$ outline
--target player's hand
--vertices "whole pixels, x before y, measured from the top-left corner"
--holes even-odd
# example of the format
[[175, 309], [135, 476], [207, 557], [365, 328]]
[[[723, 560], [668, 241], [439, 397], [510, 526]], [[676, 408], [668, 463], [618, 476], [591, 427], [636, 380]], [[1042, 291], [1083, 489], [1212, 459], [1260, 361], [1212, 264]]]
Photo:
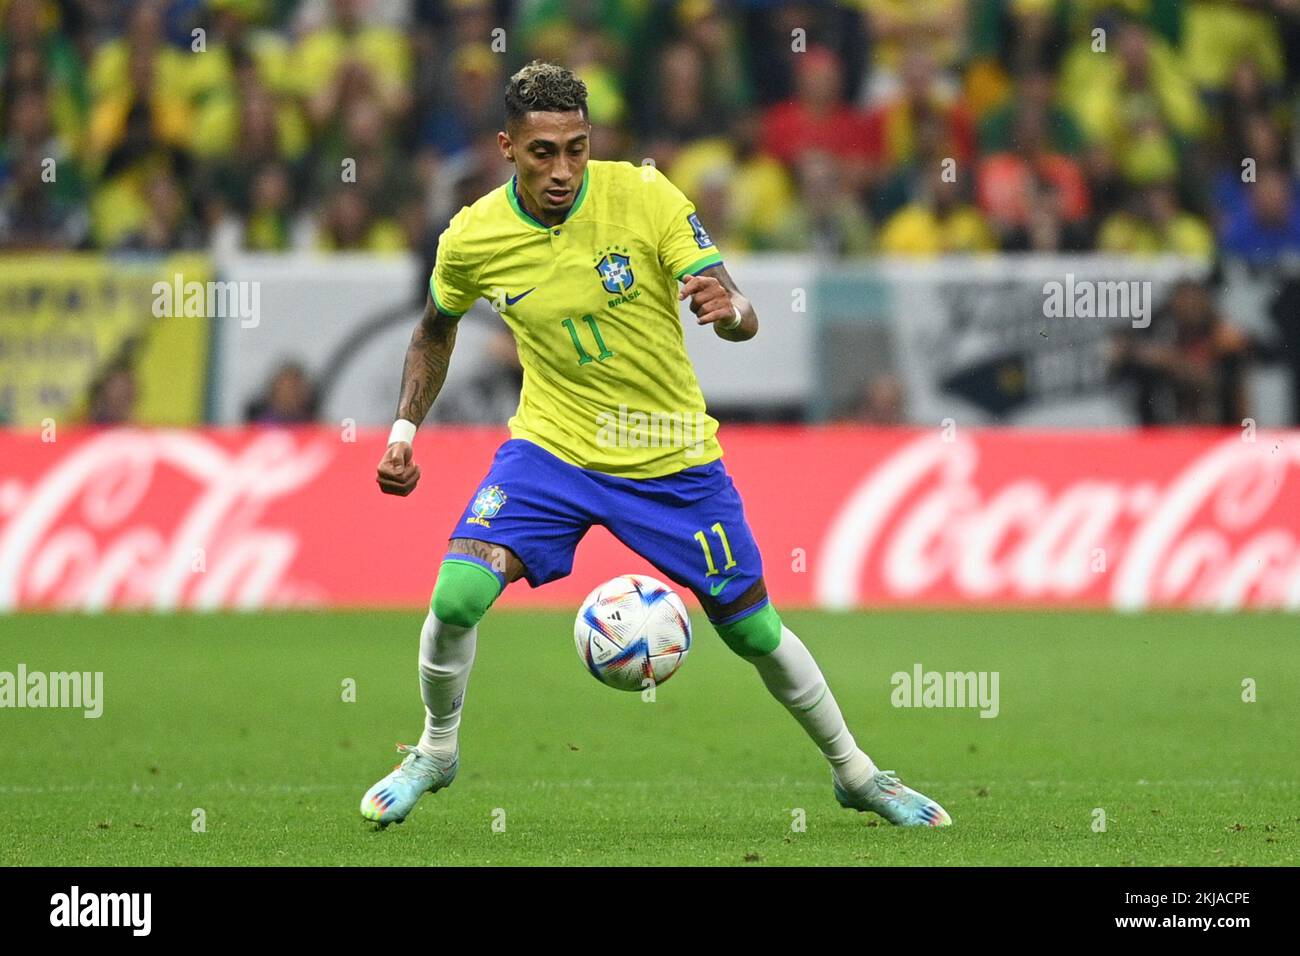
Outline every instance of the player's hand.
[[720, 321], [725, 322], [733, 320], [735, 316], [735, 306], [730, 292], [715, 277], [696, 275], [688, 278], [679, 292], [679, 300], [691, 297], [690, 309], [697, 317], [697, 323], [701, 326]]
[[378, 467], [377, 480], [382, 493], [406, 497], [415, 489], [420, 477], [420, 467], [413, 463], [413, 450], [411, 445], [402, 440], [389, 445]]

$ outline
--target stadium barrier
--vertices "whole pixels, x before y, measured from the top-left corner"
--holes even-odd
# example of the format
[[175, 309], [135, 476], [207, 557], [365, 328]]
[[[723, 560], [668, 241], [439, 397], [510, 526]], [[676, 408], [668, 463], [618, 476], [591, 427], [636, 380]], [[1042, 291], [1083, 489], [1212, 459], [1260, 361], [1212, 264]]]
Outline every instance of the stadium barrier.
[[[770, 591], [778, 605], [830, 607], [925, 605], [1252, 608], [1300, 608], [1300, 432], [1077, 432], [981, 430], [876, 430], [848, 427], [726, 427], [719, 437], [763, 554]], [[373, 479], [385, 432], [321, 427], [289, 430], [122, 430], [45, 433], [0, 432], [0, 609], [223, 608], [386, 606], [418, 608], [427, 601], [449, 529], [475, 491], [504, 432], [494, 429], [425, 429], [416, 441], [422, 484], [407, 500], [379, 494]], [[533, 591], [523, 583], [508, 589], [501, 603], [573, 606], [596, 583], [621, 571], [654, 571], [598, 527], [581, 544], [571, 577]]]
[[[813, 422], [856, 417], [868, 384], [881, 375], [897, 375], [903, 385], [906, 420], [925, 425], [950, 417], [965, 424], [1041, 427], [1123, 427], [1136, 424], [1133, 397], [1109, 378], [1106, 359], [1113, 336], [1124, 331], [1162, 341], [1158, 311], [1176, 280], [1206, 275], [1208, 263], [1176, 257], [1146, 259], [1090, 255], [945, 258], [920, 262], [883, 258], [829, 265], [803, 255], [759, 254], [729, 257], [728, 267], [761, 316], [761, 334], [745, 345], [742, 362], [735, 346], [698, 327], [683, 303], [686, 345], [710, 406], [738, 411], [802, 409]], [[213, 422], [238, 425], [281, 361], [293, 358], [325, 385], [321, 414], [330, 421], [351, 418], [361, 425], [386, 425], [392, 413], [397, 376], [419, 311], [413, 296], [425, 279], [413, 259], [350, 255], [338, 257], [227, 256], [216, 261], [222, 278], [259, 286], [263, 319], [254, 329], [233, 321], [214, 322]], [[1277, 336], [1270, 312], [1279, 287], [1276, 279], [1228, 265], [1219, 299], [1229, 320], [1267, 341]], [[481, 301], [462, 324], [446, 387], [449, 395], [473, 380], [488, 363], [488, 343], [499, 322]], [[1248, 379], [1251, 414], [1260, 424], [1280, 427], [1292, 421], [1286, 370], [1256, 365]]]
[[[949, 417], [966, 425], [1049, 427], [1124, 427], [1135, 423], [1133, 396], [1110, 380], [1105, 359], [1114, 333], [1148, 323], [1175, 280], [1205, 274], [1206, 264], [1175, 258], [1144, 260], [1083, 256], [951, 258], [920, 263], [883, 259], [829, 266], [801, 256], [768, 254], [732, 258], [728, 265], [762, 316], [762, 333], [739, 354], [683, 311], [686, 342], [704, 393], [713, 408], [780, 417], [802, 411], [811, 422], [858, 417], [867, 385], [881, 375], [899, 377], [907, 420], [928, 425]], [[416, 258], [361, 255], [116, 257], [88, 255], [13, 256], [0, 263], [0, 423], [24, 425], [84, 420], [89, 386], [117, 361], [130, 360], [138, 393], [133, 420], [147, 425], [240, 424], [284, 362], [300, 362], [319, 389], [321, 418], [377, 426], [388, 424], [425, 277]], [[1229, 264], [1219, 298], [1228, 318], [1263, 341], [1274, 341], [1278, 280]], [[489, 364], [499, 320], [480, 303], [462, 324], [446, 388], [448, 395], [470, 386]], [[1247, 379], [1251, 415], [1259, 424], [1279, 427], [1294, 420], [1287, 368], [1256, 364]]]

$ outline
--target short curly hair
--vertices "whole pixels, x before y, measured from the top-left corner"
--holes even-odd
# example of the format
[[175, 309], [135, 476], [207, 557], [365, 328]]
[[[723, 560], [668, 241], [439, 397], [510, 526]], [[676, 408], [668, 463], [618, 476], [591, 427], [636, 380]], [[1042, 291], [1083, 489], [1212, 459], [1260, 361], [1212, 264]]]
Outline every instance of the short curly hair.
[[580, 111], [584, 118], [588, 118], [586, 85], [570, 70], [555, 64], [535, 60], [522, 68], [510, 78], [505, 95], [506, 119], [508, 125], [521, 121], [527, 112], [561, 112]]

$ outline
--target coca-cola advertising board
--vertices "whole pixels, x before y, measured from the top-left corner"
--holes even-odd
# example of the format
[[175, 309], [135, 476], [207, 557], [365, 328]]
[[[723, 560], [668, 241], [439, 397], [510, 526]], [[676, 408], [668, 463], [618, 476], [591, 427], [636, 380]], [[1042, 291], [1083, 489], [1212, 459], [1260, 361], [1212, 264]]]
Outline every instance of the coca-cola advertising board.
[[[1008, 606], [1294, 608], [1300, 606], [1300, 432], [878, 430], [849, 427], [724, 427], [719, 437], [764, 557], [768, 587], [778, 606]], [[474, 493], [504, 432], [496, 429], [423, 429], [415, 442], [422, 483], [409, 499], [383, 496], [373, 480], [386, 432], [322, 428], [280, 430], [118, 430], [42, 433], [0, 432], [0, 611], [127, 608], [178, 609], [387, 606], [416, 608], [427, 602], [450, 528]], [[598, 582], [619, 572], [654, 570], [597, 527], [580, 544], [572, 576], [534, 591], [522, 582], [507, 589], [500, 604], [573, 606]]]

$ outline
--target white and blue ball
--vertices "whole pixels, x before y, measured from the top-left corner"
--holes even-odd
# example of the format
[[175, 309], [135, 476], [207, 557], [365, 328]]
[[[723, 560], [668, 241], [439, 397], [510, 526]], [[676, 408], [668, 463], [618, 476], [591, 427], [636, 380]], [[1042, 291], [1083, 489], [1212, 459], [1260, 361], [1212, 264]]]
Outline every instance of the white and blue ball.
[[575, 624], [575, 645], [583, 665], [601, 682], [616, 689], [638, 691], [664, 682], [679, 668], [690, 648], [692, 636], [689, 617], [681, 598], [667, 585], [646, 575], [625, 573], [596, 587], [581, 604]]

